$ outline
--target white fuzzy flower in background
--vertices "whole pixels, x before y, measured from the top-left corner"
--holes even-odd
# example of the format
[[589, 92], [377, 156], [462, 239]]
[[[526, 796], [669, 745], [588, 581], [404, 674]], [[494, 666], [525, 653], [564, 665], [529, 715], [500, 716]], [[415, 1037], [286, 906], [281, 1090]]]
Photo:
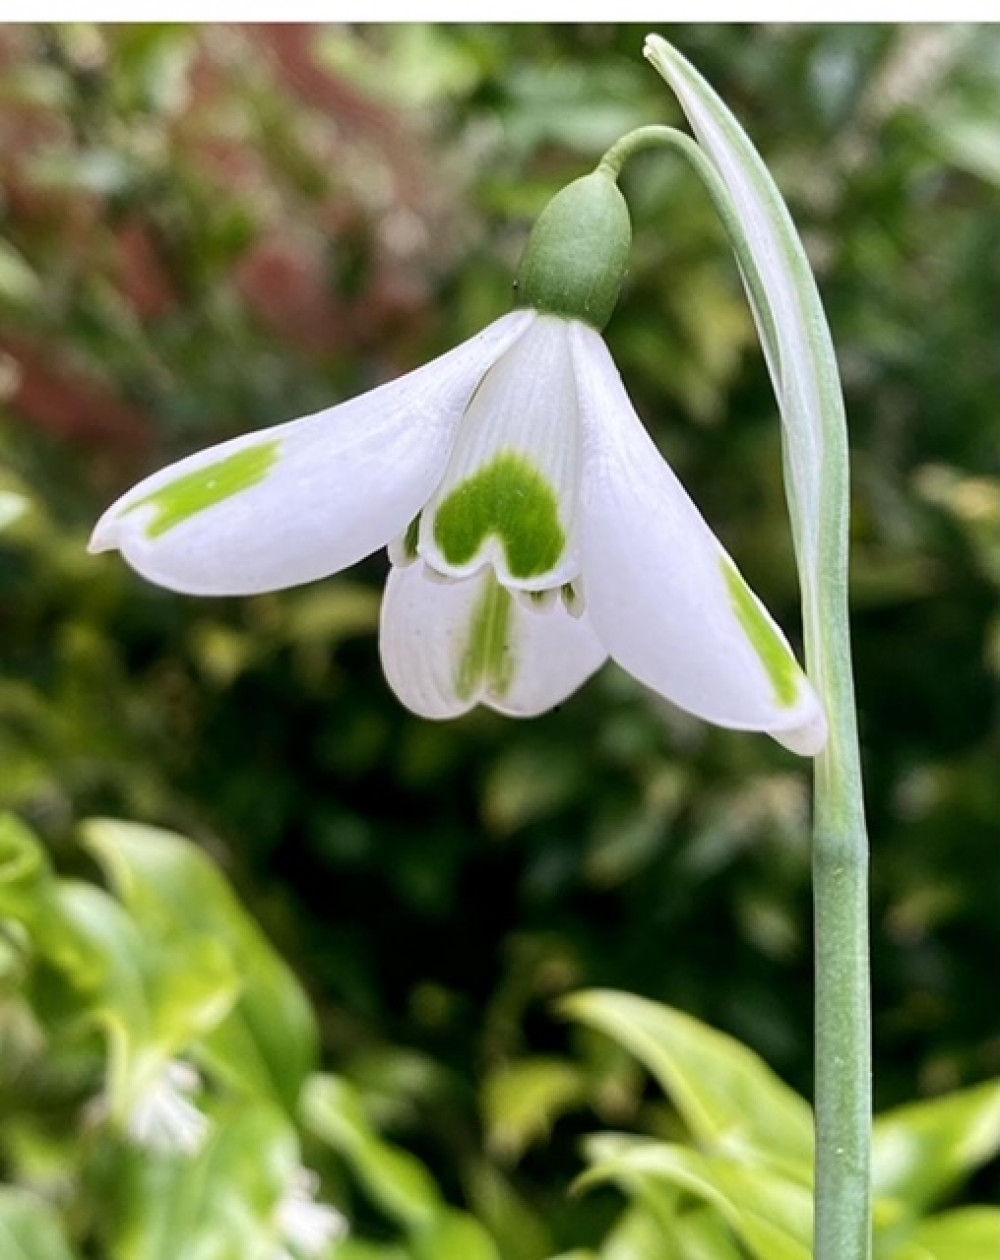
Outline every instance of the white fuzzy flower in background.
[[172, 1060], [164, 1064], [162, 1071], [142, 1092], [129, 1114], [127, 1122], [127, 1133], [137, 1144], [160, 1153], [193, 1156], [200, 1150], [208, 1134], [210, 1121], [191, 1099], [201, 1090], [201, 1079], [195, 1068], [187, 1062]]
[[533, 716], [560, 704], [610, 657], [644, 684], [687, 711], [724, 727], [766, 732], [797, 753], [815, 755], [827, 738], [823, 710], [779, 629], [746, 583], [654, 445], [634, 411], [601, 335], [584, 321], [522, 308], [499, 319], [478, 336], [409, 375], [325, 411], [229, 441], [187, 458], [144, 480], [108, 509], [93, 531], [92, 551], [117, 548], [143, 576], [175, 590], [202, 595], [248, 594], [294, 586], [336, 573], [389, 544], [392, 563], [381, 614], [380, 647], [386, 678], [404, 704], [421, 716], [448, 719], [481, 703], [513, 716]]
[[300, 1167], [285, 1194], [279, 1202], [276, 1215], [276, 1227], [282, 1241], [274, 1256], [274, 1260], [293, 1260], [322, 1255], [334, 1243], [344, 1237], [348, 1230], [348, 1222], [342, 1214], [330, 1206], [316, 1202], [315, 1197], [320, 1182], [315, 1174], [304, 1167]]

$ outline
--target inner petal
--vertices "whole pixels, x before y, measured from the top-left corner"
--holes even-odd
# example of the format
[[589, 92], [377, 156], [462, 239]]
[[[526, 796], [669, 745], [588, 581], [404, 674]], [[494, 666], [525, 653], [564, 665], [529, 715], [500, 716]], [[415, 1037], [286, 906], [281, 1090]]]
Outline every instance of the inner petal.
[[453, 718], [481, 703], [510, 716], [535, 716], [562, 702], [601, 666], [607, 655], [585, 616], [571, 617], [554, 591], [551, 599], [515, 594], [502, 587], [488, 568], [466, 579], [440, 578], [421, 560], [390, 570], [381, 613], [380, 652], [387, 681], [403, 703], [418, 715], [433, 719]]
[[422, 515], [418, 550], [437, 570], [454, 577], [468, 576], [490, 562], [503, 585], [535, 591], [564, 584], [580, 572], [574, 538], [580, 463], [577, 399], [569, 341], [569, 323], [554, 317], [539, 316], [525, 335], [489, 370], [465, 413], [446, 473]]

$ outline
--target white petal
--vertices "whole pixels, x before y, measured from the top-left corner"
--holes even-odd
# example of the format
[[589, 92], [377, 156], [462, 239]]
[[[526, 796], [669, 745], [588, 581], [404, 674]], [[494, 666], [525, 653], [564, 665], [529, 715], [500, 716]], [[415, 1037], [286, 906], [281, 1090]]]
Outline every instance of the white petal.
[[584, 440], [581, 527], [584, 597], [594, 628], [613, 658], [638, 679], [682, 708], [721, 726], [765, 731], [803, 755], [814, 755], [826, 740], [826, 728], [820, 705], [782, 634], [745, 582], [656, 448], [633, 409], [602, 338], [582, 325], [574, 325], [573, 338]]
[[143, 1092], [128, 1119], [128, 1131], [137, 1143], [152, 1150], [193, 1155], [201, 1148], [208, 1134], [210, 1123], [207, 1117], [191, 1099], [200, 1090], [201, 1080], [195, 1069], [184, 1061], [172, 1060], [165, 1064], [162, 1070]]
[[510, 716], [536, 716], [562, 703], [602, 666], [607, 658], [607, 651], [597, 636], [589, 619], [585, 614], [577, 616], [568, 612], [562, 599], [558, 598], [546, 606], [534, 607], [528, 598], [515, 598], [512, 634], [514, 655], [518, 663], [509, 690], [502, 696], [486, 695], [485, 704]]
[[89, 546], [93, 552], [117, 547], [138, 572], [161, 585], [193, 594], [246, 594], [298, 585], [346, 568], [403, 532], [427, 500], [442, 475], [460, 418], [488, 368], [533, 322], [534, 312], [516, 311], [495, 322], [476, 337], [412, 373], [328, 410], [223, 443], [195, 454], [145, 479], [110, 507], [97, 524]]
[[561, 586], [579, 573], [574, 534], [579, 477], [579, 430], [568, 321], [540, 314], [529, 330], [499, 358], [486, 375], [461, 424], [447, 470], [420, 522], [419, 551], [437, 571], [457, 577], [467, 576], [491, 562], [503, 585], [532, 591]]
[[535, 716], [562, 702], [601, 665], [607, 656], [586, 618], [572, 616], [558, 597], [537, 608], [530, 597], [512, 594], [498, 584], [490, 568], [462, 580], [440, 578], [422, 561], [390, 571], [382, 608], [380, 643], [383, 667], [389, 684], [403, 704], [422, 717], [437, 719], [456, 717], [481, 702], [509, 716]]
[[283, 1239], [299, 1253], [309, 1256], [320, 1255], [327, 1252], [332, 1243], [344, 1237], [348, 1230], [348, 1223], [345, 1217], [333, 1207], [316, 1201], [316, 1194], [319, 1188], [319, 1179], [312, 1171], [300, 1166], [296, 1171], [285, 1193], [278, 1203], [276, 1217], [278, 1231]]

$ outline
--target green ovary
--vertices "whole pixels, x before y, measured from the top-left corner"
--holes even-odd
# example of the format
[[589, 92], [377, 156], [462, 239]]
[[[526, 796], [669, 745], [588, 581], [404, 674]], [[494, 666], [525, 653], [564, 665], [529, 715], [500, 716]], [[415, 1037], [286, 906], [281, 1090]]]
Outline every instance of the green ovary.
[[280, 442], [274, 440], [243, 449], [217, 462], [181, 476], [128, 507], [126, 513], [147, 505], [155, 505], [156, 513], [146, 525], [146, 535], [153, 540], [196, 515], [260, 483], [265, 479], [277, 460]]
[[487, 579], [481, 597], [473, 609], [469, 637], [460, 659], [456, 688], [458, 696], [463, 700], [470, 699], [482, 685], [500, 699], [505, 695], [514, 677], [516, 663], [513, 652], [510, 634], [513, 602], [511, 594], [490, 575]]
[[760, 603], [732, 562], [725, 557], [722, 561], [722, 570], [733, 606], [741, 625], [751, 642], [772, 684], [777, 702], [783, 708], [792, 707], [798, 699], [801, 674], [798, 664], [787, 646], [775, 631]]
[[502, 543], [511, 578], [524, 579], [541, 576], [556, 566], [566, 546], [566, 538], [559, 521], [557, 495], [548, 481], [521, 455], [508, 451], [502, 454], [452, 491], [438, 508], [434, 523], [434, 539], [447, 562], [461, 567], [474, 559], [488, 537], [497, 537]]

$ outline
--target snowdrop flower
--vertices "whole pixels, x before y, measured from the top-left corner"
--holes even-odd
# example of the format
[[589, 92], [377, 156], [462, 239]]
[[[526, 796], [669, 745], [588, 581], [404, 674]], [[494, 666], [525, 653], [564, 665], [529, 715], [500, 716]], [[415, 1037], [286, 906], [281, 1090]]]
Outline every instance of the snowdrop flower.
[[316, 1202], [315, 1196], [320, 1184], [316, 1175], [304, 1167], [300, 1167], [287, 1190], [278, 1203], [275, 1220], [277, 1231], [282, 1241], [274, 1256], [274, 1260], [293, 1260], [325, 1254], [332, 1244], [344, 1237], [348, 1229], [347, 1219], [333, 1207]]
[[209, 1120], [191, 1099], [201, 1088], [201, 1078], [193, 1066], [180, 1060], [172, 1060], [164, 1064], [162, 1071], [146, 1086], [128, 1115], [127, 1130], [130, 1137], [139, 1145], [162, 1153], [192, 1156], [198, 1152], [208, 1134]]
[[815, 755], [827, 737], [822, 709], [782, 634], [711, 531], [639, 421], [601, 335], [617, 299], [631, 242], [628, 210], [613, 178], [600, 168], [558, 193], [537, 222], [518, 275], [518, 307], [472, 339], [409, 375], [327, 410], [226, 442], [187, 458], [144, 480], [109, 508], [95, 527], [90, 550], [117, 549], [142, 575], [171, 589], [201, 595], [247, 594], [289, 587], [334, 574], [388, 544], [392, 562], [381, 613], [380, 646], [386, 678], [404, 704], [427, 718], [453, 718], [480, 703], [516, 717], [540, 714], [567, 698], [610, 657], [640, 681], [689, 712], [722, 726], [766, 732], [799, 754]]

